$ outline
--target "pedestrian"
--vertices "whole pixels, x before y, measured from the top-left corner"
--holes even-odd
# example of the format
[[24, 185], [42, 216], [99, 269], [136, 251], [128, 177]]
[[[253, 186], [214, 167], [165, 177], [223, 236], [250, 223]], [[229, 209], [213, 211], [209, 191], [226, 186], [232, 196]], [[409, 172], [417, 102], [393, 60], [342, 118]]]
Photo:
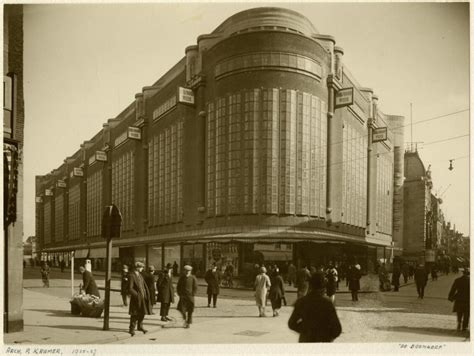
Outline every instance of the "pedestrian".
[[335, 295], [337, 287], [338, 276], [337, 271], [334, 267], [332, 263], [331, 264], [330, 262], [329, 267], [325, 273], [326, 278], [327, 282], [326, 287], [326, 294], [332, 302], [333, 304], [335, 301]]
[[307, 295], [297, 300], [292, 314], [288, 322], [289, 328], [299, 333], [299, 343], [318, 342], [333, 342], [341, 333], [342, 329], [334, 305], [329, 299], [324, 296], [325, 278], [322, 273], [317, 273], [310, 277], [310, 290]]
[[393, 265], [392, 278], [392, 284], [394, 287], [394, 291], [397, 292], [399, 291], [400, 281], [401, 271], [400, 266], [398, 263], [394, 263]]
[[358, 301], [358, 291], [360, 290], [361, 266], [355, 262], [353, 262], [355, 263], [349, 266], [347, 275], [348, 287], [351, 292], [352, 297], [352, 301]]
[[176, 261], [174, 261], [173, 266], [173, 275], [176, 276], [178, 275], [178, 265]]
[[47, 262], [44, 262], [41, 268], [41, 273], [43, 285], [43, 287], [45, 287], [49, 288], [49, 277], [50, 269]]
[[83, 281], [82, 287], [82, 291], [86, 294], [92, 295], [97, 297], [100, 298], [100, 294], [97, 285], [93, 276], [91, 272], [87, 271], [85, 267], [80, 265], [79, 269], [82, 275]]
[[219, 291], [220, 278], [219, 274], [217, 270], [217, 267], [214, 263], [211, 268], [206, 272], [205, 276], [205, 280], [208, 286], [207, 285], [208, 304], [208, 308], [212, 307], [211, 306], [211, 298], [213, 302], [213, 307], [216, 308], [217, 298], [218, 295], [220, 290]]
[[423, 264], [419, 264], [415, 270], [414, 276], [415, 282], [417, 288], [418, 298], [423, 299], [424, 297], [424, 291], [427, 284], [428, 278], [428, 273], [425, 268]]
[[266, 274], [267, 271], [265, 267], [262, 266], [260, 269], [260, 273], [256, 276], [254, 284], [255, 296], [256, 303], [259, 310], [259, 317], [266, 317], [265, 312], [266, 300], [268, 288], [272, 286], [269, 278]]
[[[150, 296], [150, 303], [153, 305], [157, 304], [156, 303], [156, 281], [155, 268], [152, 264], [148, 267], [148, 271], [143, 271], [142, 274], [144, 280], [148, 288]], [[150, 314], [154, 314], [153, 312]]]
[[438, 276], [437, 275], [437, 269], [436, 265], [433, 265], [431, 269], [431, 273], [432, 281], [433, 281], [437, 280]]
[[304, 265], [298, 272], [296, 278], [297, 298], [300, 298], [306, 295], [308, 291], [309, 285], [309, 280], [311, 275], [309, 269], [308, 271], [307, 265]]
[[462, 326], [462, 331], [467, 331], [469, 323], [470, 305], [470, 271], [468, 267], [465, 267], [463, 271], [463, 275], [455, 280], [453, 284], [449, 293], [448, 299], [452, 302], [454, 302], [453, 308], [453, 312], [457, 312], [457, 330], [460, 331]]
[[184, 327], [189, 328], [192, 323], [192, 315], [194, 310], [195, 302], [194, 296], [196, 295], [198, 282], [195, 276], [191, 274], [192, 268], [190, 265], [184, 265], [184, 274], [180, 276], [177, 286], [177, 292], [180, 298], [178, 304], [177, 308], [181, 313], [183, 317], [184, 321]]
[[161, 276], [157, 283], [158, 296], [158, 300], [161, 304], [160, 312], [161, 320], [166, 322], [173, 320], [168, 316], [170, 305], [174, 303], [174, 295], [175, 293], [173, 285], [172, 276], [173, 268], [172, 270], [172, 266], [169, 262], [165, 268], [164, 272]]
[[128, 306], [129, 290], [129, 276], [128, 278], [129, 272], [128, 267], [127, 265], [123, 265], [122, 269], [121, 280], [121, 293], [123, 304], [124, 307]]
[[133, 272], [129, 274], [129, 293], [131, 297], [130, 300], [129, 311], [130, 319], [129, 332], [133, 337], [135, 334], [135, 328], [140, 331], [146, 334], [147, 330], [143, 328], [143, 323], [145, 315], [151, 315], [152, 311], [152, 307], [149, 290], [144, 280], [142, 275], [145, 265], [141, 262], [136, 262], [135, 267]]
[[409, 265], [409, 280], [413, 279], [414, 277], [415, 267], [411, 262]]
[[233, 278], [234, 268], [230, 262], [226, 267], [225, 272], [225, 278], [227, 282], [227, 287], [232, 288], [233, 288]]
[[409, 275], [409, 267], [407, 263], [405, 262], [404, 261], [401, 268], [401, 272], [403, 276], [404, 282], [404, 284], [407, 284]]
[[288, 282], [290, 287], [292, 284], [295, 285], [296, 277], [296, 268], [293, 263], [290, 263], [288, 267]]
[[281, 308], [282, 301], [285, 297], [284, 281], [280, 274], [278, 267], [275, 267], [272, 276], [271, 274], [270, 284], [271, 284], [269, 292], [269, 298], [271, 302], [274, 317], [279, 316], [279, 312]]
[[379, 274], [380, 290], [383, 291], [389, 291], [391, 290], [389, 276], [388, 278], [388, 273], [385, 266], [385, 263], [381, 263], [383, 264], [379, 267]]

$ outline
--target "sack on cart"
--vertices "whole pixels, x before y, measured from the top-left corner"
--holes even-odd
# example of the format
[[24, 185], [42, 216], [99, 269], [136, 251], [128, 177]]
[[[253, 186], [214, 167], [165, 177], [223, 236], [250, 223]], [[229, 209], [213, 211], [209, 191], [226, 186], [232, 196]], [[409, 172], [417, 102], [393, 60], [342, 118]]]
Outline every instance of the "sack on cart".
[[93, 317], [97, 318], [101, 317], [102, 313], [104, 309], [104, 302], [102, 299], [92, 295], [84, 294], [77, 294], [73, 296], [70, 302], [71, 304], [71, 313], [75, 315], [80, 315], [84, 317]]

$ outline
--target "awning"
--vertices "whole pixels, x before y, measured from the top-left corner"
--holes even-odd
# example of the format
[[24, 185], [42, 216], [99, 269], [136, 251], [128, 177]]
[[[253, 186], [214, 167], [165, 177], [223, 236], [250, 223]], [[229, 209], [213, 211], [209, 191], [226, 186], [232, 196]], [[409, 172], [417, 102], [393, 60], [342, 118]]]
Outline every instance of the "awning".
[[75, 250], [74, 257], [77, 258], [87, 258], [88, 252], [90, 250], [86, 249], [78, 249], [80, 250]]
[[[90, 250], [90, 254], [89, 257], [92, 258], [106, 258], [106, 248], [95, 248]], [[117, 247], [112, 247], [112, 258], [118, 258], [119, 256], [119, 248]]]
[[292, 252], [278, 251], [255, 251], [261, 253], [263, 256], [265, 261], [291, 261], [292, 259]]

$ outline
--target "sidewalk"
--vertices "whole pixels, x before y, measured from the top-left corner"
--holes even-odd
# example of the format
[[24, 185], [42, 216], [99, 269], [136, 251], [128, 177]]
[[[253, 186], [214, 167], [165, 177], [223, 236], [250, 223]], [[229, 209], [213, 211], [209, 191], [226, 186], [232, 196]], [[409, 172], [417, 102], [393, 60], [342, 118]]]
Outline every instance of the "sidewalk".
[[[159, 321], [159, 307], [154, 308], [155, 315], [146, 316], [144, 325], [150, 331], [145, 335], [139, 332], [132, 338], [128, 333], [129, 318], [128, 308], [122, 307], [119, 293], [111, 293], [110, 324], [110, 331], [102, 331], [103, 319], [85, 318], [71, 315], [70, 310], [68, 280], [52, 280], [51, 288], [42, 288], [40, 281], [30, 280], [29, 287], [24, 289], [24, 316], [25, 328], [23, 332], [4, 335], [4, 342], [8, 344], [63, 344], [154, 343], [176, 344], [191, 343], [296, 343], [299, 336], [287, 328], [287, 321], [293, 309], [289, 299], [289, 306], [282, 308], [280, 317], [257, 318], [257, 309], [253, 300], [232, 299], [219, 298], [218, 308], [207, 308], [207, 300], [202, 297], [196, 297], [196, 307], [193, 326], [189, 329], [183, 329], [181, 318], [174, 303], [169, 314], [176, 322], [166, 323]], [[451, 312], [452, 305], [443, 296], [455, 276], [451, 278], [441, 278], [437, 284], [427, 290], [426, 298], [422, 301], [416, 298], [416, 291], [411, 285], [397, 293], [372, 293], [361, 296], [358, 303], [351, 302], [349, 294], [342, 294], [336, 298], [336, 306], [343, 328], [343, 333], [335, 342], [425, 342], [464, 341], [466, 337], [455, 332], [455, 316]], [[267, 307], [267, 314], [271, 314], [271, 308]]]

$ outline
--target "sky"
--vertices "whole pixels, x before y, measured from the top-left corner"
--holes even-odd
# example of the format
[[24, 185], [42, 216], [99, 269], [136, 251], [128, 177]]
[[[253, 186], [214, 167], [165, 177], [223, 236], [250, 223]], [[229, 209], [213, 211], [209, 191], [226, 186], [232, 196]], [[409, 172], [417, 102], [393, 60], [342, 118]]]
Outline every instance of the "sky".
[[[26, 117], [24, 159], [24, 238], [35, 234], [35, 175], [45, 175], [60, 166], [65, 158], [75, 153], [83, 142], [93, 137], [107, 120], [115, 117], [133, 101], [135, 94], [141, 92], [143, 87], [151, 85], [184, 56], [185, 47], [195, 44], [198, 35], [210, 33], [227, 18], [239, 11], [264, 5], [251, 3], [185, 3], [157, 4], [121, 4], [25, 5], [24, 10], [24, 88]], [[426, 167], [431, 166], [434, 187], [433, 191], [443, 198], [442, 210], [459, 231], [469, 236], [469, 101], [469, 4], [437, 3], [286, 3], [282, 4], [266, 3], [265, 5], [290, 8], [305, 15], [320, 33], [334, 36], [338, 46], [344, 48], [344, 64], [363, 87], [371, 87], [379, 97], [379, 105], [384, 113], [406, 116], [406, 124], [410, 125], [410, 102], [413, 106], [413, 141], [420, 142], [419, 153]], [[405, 128], [405, 142], [411, 142], [410, 127]], [[450, 159], [454, 159], [452, 171], [448, 170]]]

